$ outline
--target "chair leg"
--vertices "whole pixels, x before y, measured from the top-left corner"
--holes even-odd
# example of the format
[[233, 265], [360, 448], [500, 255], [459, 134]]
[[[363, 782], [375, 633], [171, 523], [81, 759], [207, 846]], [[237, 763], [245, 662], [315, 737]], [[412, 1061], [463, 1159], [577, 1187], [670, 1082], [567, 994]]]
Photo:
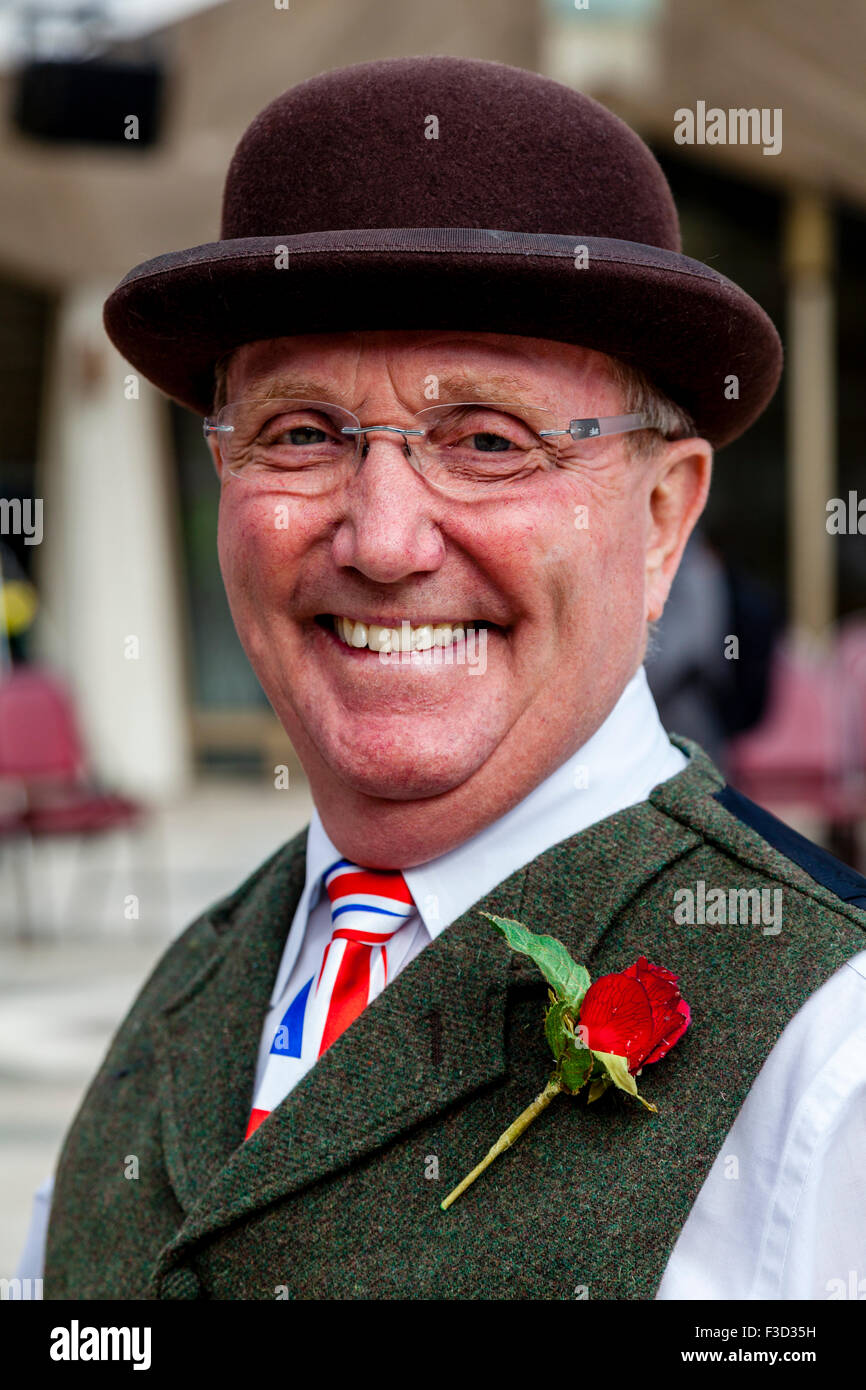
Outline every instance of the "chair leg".
[[16, 939], [20, 945], [33, 945], [36, 939], [33, 912], [33, 859], [34, 847], [32, 837], [25, 832], [13, 841], [11, 847], [12, 874], [15, 881], [15, 893], [17, 908], [17, 918]]
[[132, 889], [138, 898], [139, 918], [139, 930], [145, 934], [164, 932], [164, 923], [169, 911], [170, 895], [170, 879], [164, 826], [158, 809], [150, 808], [141, 819], [128, 827], [126, 832]]
[[165, 925], [170, 915], [171, 899], [171, 877], [169, 869], [165, 823], [161, 808], [152, 808], [147, 814], [143, 824], [133, 829], [140, 847], [150, 848], [149, 863], [151, 885], [156, 884], [148, 906], [147, 925], [152, 934], [163, 934], [166, 929]]
[[[154, 816], [150, 815], [143, 823], [116, 827], [108, 831], [78, 837], [81, 843], [70, 896], [72, 904], [81, 897], [80, 886], [82, 879], [93, 876], [93, 868], [86, 860], [94, 856], [88, 849], [87, 841], [92, 840], [98, 849], [104, 848], [106, 836], [117, 837], [111, 869], [106, 866], [99, 876], [99, 893], [90, 892], [88, 896], [98, 910], [99, 922], [105, 927], [105, 905], [112, 886], [124, 888], [124, 878], [131, 893], [136, 894], [148, 920], [153, 924], [156, 912], [161, 908], [165, 914], [168, 897], [168, 878], [164, 840]], [[151, 839], [157, 842], [156, 873], [158, 884], [157, 891], [149, 901], [142, 891], [142, 876], [139, 870], [141, 845]], [[124, 912], [128, 893], [122, 890], [115, 907], [118, 914]], [[118, 873], [118, 855], [121, 845], [125, 846], [122, 880]]]
[[[84, 926], [85, 936], [93, 927], [93, 918], [101, 922], [104, 914], [105, 899], [111, 878], [116, 875], [116, 852], [111, 871], [101, 871], [98, 876], [99, 890], [95, 893], [92, 888], [94, 873], [91, 861], [95, 856], [90, 847], [95, 844], [97, 854], [104, 846], [104, 838], [100, 833], [92, 834], [82, 833], [73, 837], [77, 841], [75, 860], [71, 873], [71, 883], [68, 900], [69, 906], [64, 920], [72, 923], [75, 931], [75, 903], [85, 900], [93, 906], [93, 917], [90, 924]], [[80, 934], [82, 926], [80, 922], [77, 927]], [[82, 885], [86, 886], [86, 894], [82, 891]]]

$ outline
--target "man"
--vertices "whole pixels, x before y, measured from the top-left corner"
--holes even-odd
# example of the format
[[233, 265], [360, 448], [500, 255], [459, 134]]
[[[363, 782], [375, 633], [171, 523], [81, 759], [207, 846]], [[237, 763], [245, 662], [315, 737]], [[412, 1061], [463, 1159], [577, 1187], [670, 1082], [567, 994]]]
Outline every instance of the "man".
[[[137, 267], [108, 300], [106, 327], [125, 357], [167, 393], [201, 414], [222, 489], [218, 552], [234, 619], [249, 658], [305, 767], [317, 809], [310, 826], [171, 946], [120, 1029], [69, 1133], [59, 1165], [47, 1244], [45, 1296], [64, 1299], [821, 1297], [853, 1264], [866, 1224], [866, 1199], [854, 1180], [858, 1087], [866, 1084], [863, 1041], [865, 882], [734, 793], [698, 747], [664, 735], [641, 670], [647, 625], [659, 617], [686, 541], [706, 501], [713, 449], [740, 434], [768, 402], [780, 373], [779, 339], [763, 312], [735, 285], [680, 253], [675, 211], [662, 173], [638, 137], [596, 103], [534, 74], [480, 62], [435, 57], [366, 64], [315, 77], [271, 103], [244, 135], [227, 177], [222, 240]], [[640, 1081], [658, 1115], [621, 1096], [559, 1101], [446, 1213], [439, 1203], [542, 1087], [552, 1065], [542, 1026], [548, 993], [538, 970], [506, 949], [483, 910], [557, 937], [596, 979], [642, 957], [678, 974], [693, 1022], [675, 1049]], [[709, 893], [732, 903], [730, 919], [705, 911]]]

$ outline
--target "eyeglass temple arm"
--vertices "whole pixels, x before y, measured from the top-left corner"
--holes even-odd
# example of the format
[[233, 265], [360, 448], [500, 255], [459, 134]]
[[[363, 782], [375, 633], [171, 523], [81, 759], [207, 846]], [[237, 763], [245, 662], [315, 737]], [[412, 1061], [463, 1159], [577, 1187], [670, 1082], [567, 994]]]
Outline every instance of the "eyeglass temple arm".
[[576, 440], [628, 432], [647, 427], [647, 417], [642, 414], [628, 414], [611, 417], [592, 417], [571, 420], [568, 427], [562, 430], [543, 430], [538, 432], [542, 437], [559, 436], [567, 434]]

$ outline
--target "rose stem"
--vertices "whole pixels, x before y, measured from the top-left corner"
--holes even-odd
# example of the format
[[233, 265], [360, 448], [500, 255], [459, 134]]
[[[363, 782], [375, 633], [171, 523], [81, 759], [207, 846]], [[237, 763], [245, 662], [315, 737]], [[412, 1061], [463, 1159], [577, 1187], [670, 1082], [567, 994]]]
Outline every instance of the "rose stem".
[[496, 1157], [512, 1145], [563, 1088], [559, 1076], [553, 1076], [544, 1089], [497, 1140], [483, 1160], [466, 1176], [440, 1204], [442, 1210], [446, 1210], [476, 1179], [492, 1162]]

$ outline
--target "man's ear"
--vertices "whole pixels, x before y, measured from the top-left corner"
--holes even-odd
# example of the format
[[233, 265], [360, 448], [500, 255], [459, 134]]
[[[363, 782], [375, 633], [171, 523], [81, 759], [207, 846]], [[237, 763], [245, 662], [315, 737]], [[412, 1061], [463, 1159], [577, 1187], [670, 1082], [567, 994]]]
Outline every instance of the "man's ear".
[[218, 437], [212, 434], [206, 437], [207, 446], [210, 452], [217, 476], [220, 482], [222, 481], [223, 468], [224, 466], [219, 453], [218, 442]]
[[706, 504], [712, 468], [712, 446], [705, 440], [697, 437], [667, 443], [652, 462], [653, 480], [648, 499], [649, 510], [646, 561], [646, 621], [653, 622], [660, 617], [687, 541]]

